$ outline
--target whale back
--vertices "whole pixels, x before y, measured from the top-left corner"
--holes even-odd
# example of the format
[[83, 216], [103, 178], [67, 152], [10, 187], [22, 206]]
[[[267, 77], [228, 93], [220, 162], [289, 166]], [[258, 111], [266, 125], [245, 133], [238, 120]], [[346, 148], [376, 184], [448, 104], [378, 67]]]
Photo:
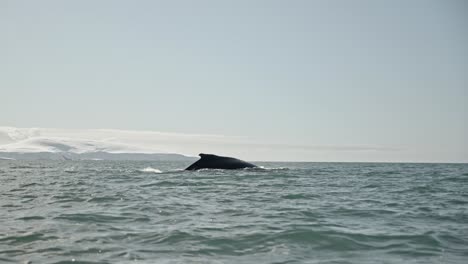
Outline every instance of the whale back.
[[185, 169], [188, 170], [211, 169], [234, 169], [251, 168], [256, 166], [250, 163], [235, 158], [229, 157], [218, 156], [213, 154], [209, 154], [199, 153], [200, 159]]

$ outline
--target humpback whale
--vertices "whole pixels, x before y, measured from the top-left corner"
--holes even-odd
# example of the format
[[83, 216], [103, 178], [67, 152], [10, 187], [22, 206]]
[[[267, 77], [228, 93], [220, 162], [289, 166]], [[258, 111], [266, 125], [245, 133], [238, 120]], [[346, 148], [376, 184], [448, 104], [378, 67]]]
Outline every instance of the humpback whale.
[[185, 169], [186, 170], [212, 169], [234, 169], [251, 168], [258, 167], [255, 165], [235, 158], [219, 156], [212, 154], [207, 154], [199, 153], [200, 159]]

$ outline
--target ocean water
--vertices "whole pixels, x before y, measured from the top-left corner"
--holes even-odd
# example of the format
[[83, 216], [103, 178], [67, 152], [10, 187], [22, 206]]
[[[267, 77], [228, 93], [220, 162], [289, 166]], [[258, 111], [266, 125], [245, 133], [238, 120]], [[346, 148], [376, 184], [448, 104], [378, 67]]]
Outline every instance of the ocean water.
[[188, 172], [180, 170], [190, 164], [182, 162], [58, 161], [0, 161], [0, 262], [5, 263], [468, 263], [468, 164], [288, 163], [259, 163], [265, 168], [233, 171], [211, 170]]

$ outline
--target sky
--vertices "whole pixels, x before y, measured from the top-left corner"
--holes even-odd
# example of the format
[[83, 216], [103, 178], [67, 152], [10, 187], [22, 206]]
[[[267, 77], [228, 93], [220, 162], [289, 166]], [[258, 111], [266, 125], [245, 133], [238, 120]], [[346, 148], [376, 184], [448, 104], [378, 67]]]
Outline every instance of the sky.
[[[155, 131], [191, 135], [214, 135], [235, 138], [237, 143], [219, 144], [215, 150], [222, 154], [237, 155], [253, 160], [315, 161], [452, 162], [468, 162], [468, 25], [468, 2], [463, 0], [325, 1], [265, 1], [261, 0], [215, 1], [105, 1], [48, 1], [0, 0], [0, 126], [25, 128], [100, 129], [135, 131]], [[202, 149], [192, 152], [207, 152]]]

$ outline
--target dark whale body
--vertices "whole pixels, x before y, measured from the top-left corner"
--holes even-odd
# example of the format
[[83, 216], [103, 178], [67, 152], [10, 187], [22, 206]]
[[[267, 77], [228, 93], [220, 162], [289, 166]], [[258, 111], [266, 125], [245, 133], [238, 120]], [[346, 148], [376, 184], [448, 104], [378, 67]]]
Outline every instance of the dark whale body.
[[184, 170], [189, 170], [212, 169], [236, 169], [251, 168], [258, 167], [252, 164], [235, 158], [219, 156], [211, 154], [204, 154], [199, 154], [200, 159]]

